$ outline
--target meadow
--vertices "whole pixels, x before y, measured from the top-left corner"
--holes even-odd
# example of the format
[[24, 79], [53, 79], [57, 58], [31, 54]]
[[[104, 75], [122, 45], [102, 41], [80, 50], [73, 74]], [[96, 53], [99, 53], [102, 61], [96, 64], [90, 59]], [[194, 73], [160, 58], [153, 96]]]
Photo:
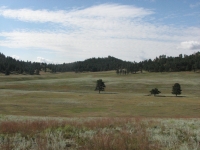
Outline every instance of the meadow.
[[[36, 76], [22, 75], [9, 75], [11, 76], [0, 75], [0, 148], [9, 150], [14, 149], [22, 150], [27, 149], [95, 149], [101, 150], [112, 149], [145, 149], [196, 149], [200, 149], [200, 91], [200, 74], [192, 72], [149, 73], [147, 72], [125, 75], [118, 75], [113, 71], [107, 71], [109, 72], [63, 73], [52, 74], [48, 73], [42, 73]], [[102, 79], [105, 83], [107, 89], [99, 94], [98, 91], [94, 91], [97, 79]], [[180, 83], [182, 90], [182, 94], [177, 97], [171, 94], [173, 83]], [[153, 88], [157, 88], [162, 92], [155, 97], [148, 92]]]
[[[76, 73], [44, 74], [37, 76], [19, 75], [3, 76], [5, 75], [0, 76], [0, 114], [12, 115], [45, 116], [79, 117], [110, 117], [131, 116], [154, 117], [199, 117], [200, 111], [200, 74], [192, 72], [166, 73], [149, 73], [122, 75], [118, 75], [113, 71], [108, 72], [88, 73]], [[96, 84], [96, 80], [101, 79], [105, 82], [106, 87], [105, 91], [98, 95], [98, 91], [94, 91]], [[182, 89], [182, 93], [178, 98], [171, 94], [173, 84], [177, 82], [180, 83]], [[162, 92], [157, 96], [149, 96], [151, 89], [156, 87]]]

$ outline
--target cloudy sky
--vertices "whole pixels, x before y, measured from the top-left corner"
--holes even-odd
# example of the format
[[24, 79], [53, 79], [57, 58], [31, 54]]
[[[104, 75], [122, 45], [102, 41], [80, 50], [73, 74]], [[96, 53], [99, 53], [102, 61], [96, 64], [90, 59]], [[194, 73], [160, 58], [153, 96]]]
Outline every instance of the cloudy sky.
[[200, 50], [200, 0], [109, 0], [111, 1], [103, 0], [34, 0], [0, 0], [0, 52], [7, 56], [11, 56], [17, 59], [42, 62], [59, 63], [81, 61], [93, 57], [102, 57], [113, 56], [123, 60], [132, 61], [139, 61], [155, 57], [164, 54], [168, 56], [177, 56], [180, 54], [185, 54], [190, 55]]

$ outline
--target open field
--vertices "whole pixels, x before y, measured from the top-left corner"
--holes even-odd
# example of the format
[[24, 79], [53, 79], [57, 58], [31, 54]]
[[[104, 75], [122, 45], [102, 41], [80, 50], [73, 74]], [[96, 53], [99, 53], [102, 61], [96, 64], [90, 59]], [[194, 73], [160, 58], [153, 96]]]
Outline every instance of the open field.
[[[108, 72], [88, 73], [75, 73], [43, 74], [38, 76], [18, 75], [14, 75], [8, 76], [0, 75], [0, 114], [11, 115], [42, 116], [52, 116], [75, 117], [118, 117], [122, 116], [165, 117], [200, 117], [200, 74], [192, 72], [160, 73], [149, 73], [122, 75], [117, 75], [113, 70]], [[99, 95], [97, 91], [94, 91], [97, 79], [103, 79], [107, 89]], [[176, 82], [180, 83], [182, 90], [182, 94], [179, 98], [171, 94], [172, 86]], [[153, 96], [148, 96], [150, 89], [157, 87], [161, 92], [160, 96], [155, 97]]]
[[[161, 150], [178, 150], [200, 150], [200, 91], [200, 74], [192, 72], [166, 73], [149, 73], [122, 75], [116, 75], [114, 71], [109, 72], [91, 73], [77, 73], [43, 74], [38, 76], [18, 75], [14, 75], [8, 76], [0, 75], [0, 149], [5, 150], [11, 150], [15, 149], [24, 150], [28, 149], [33, 150], [92, 150]], [[103, 79], [107, 89], [99, 95], [97, 91], [94, 91], [97, 79]], [[171, 94], [172, 86], [176, 82], [180, 83], [183, 91], [181, 96], [177, 97]], [[148, 96], [151, 89], [157, 87], [161, 92], [158, 97]]]

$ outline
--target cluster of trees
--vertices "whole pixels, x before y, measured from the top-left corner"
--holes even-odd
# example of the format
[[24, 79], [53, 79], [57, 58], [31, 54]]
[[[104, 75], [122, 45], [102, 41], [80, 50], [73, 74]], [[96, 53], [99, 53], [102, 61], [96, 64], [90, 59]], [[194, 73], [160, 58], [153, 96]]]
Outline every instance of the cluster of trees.
[[200, 52], [198, 52], [189, 56], [180, 54], [179, 57], [166, 57], [166, 55], [162, 55], [158, 57], [157, 56], [154, 60], [148, 59], [150, 60], [145, 60], [138, 63], [135, 62], [127, 64], [128, 65], [124, 67], [124, 66], [121, 67], [116, 69], [116, 73], [119, 74], [124, 74], [135, 73], [139, 71], [141, 72], [144, 70], [150, 72], [169, 72], [188, 71], [194, 71], [194, 72], [199, 69], [200, 69]]
[[40, 73], [40, 71], [51, 72], [51, 73], [62, 72], [70, 72], [72, 71], [77, 72], [81, 72], [92, 71], [90, 72], [105, 71], [114, 70], [120, 66], [124, 66], [125, 67], [129, 62], [123, 61], [119, 59], [109, 56], [105, 58], [91, 58], [84, 61], [80, 61], [71, 63], [55, 64], [40, 63], [36, 62], [31, 62], [27, 61], [27, 62], [19, 60], [17, 60], [11, 57], [6, 57], [4, 54], [0, 53], [0, 71], [1, 73], [5, 73], [5, 75], [14, 74], [26, 74], [35, 75]]
[[[172, 94], [173, 94], [177, 95], [175, 96], [180, 95], [182, 90], [181, 91], [181, 87], [179, 83], [175, 83], [172, 87]], [[154, 95], [154, 96], [161, 93], [161, 91], [160, 91], [156, 88], [153, 89], [149, 92]]]
[[[100, 79], [96, 81], [96, 84], [95, 91], [99, 91], [99, 93], [102, 91], [104, 91], [106, 86], [105, 85], [105, 84], [102, 79]], [[179, 83], [175, 83], [172, 87], [172, 94], [175, 94], [177, 98], [177, 95], [180, 95], [182, 90], [181, 91], [181, 87]], [[149, 92], [154, 95], [155, 97], [156, 95], [161, 93], [161, 91], [160, 91], [156, 88], [153, 89]]]
[[136, 73], [136, 72], [145, 70], [151, 72], [160, 72], [183, 71], [195, 71], [199, 69], [200, 69], [200, 52], [198, 52], [194, 54], [189, 56], [180, 54], [179, 57], [166, 57], [166, 55], [164, 55], [157, 57], [153, 60], [149, 59], [150, 60], [145, 60], [137, 63], [137, 62], [124, 61], [111, 56], [110, 56], [103, 58], [91, 58], [83, 61], [79, 61], [71, 63], [56, 64], [52, 64], [24, 61], [17, 60], [11, 57], [6, 57], [4, 54], [0, 53], [0, 72], [5, 74], [8, 75], [12, 73], [23, 74], [28, 74], [32, 75], [36, 74], [36, 75], [40, 73], [40, 71], [47, 71], [52, 73], [61, 72], [70, 72], [72, 71], [77, 72], [81, 72], [92, 71], [90, 72], [105, 71], [116, 70], [117, 75], [118, 74], [123, 74], [125, 75], [131, 73]]
[[4, 54], [0, 53], [0, 71], [1, 73], [5, 73], [5, 75], [10, 75], [11, 73], [18, 74], [28, 74], [32, 75], [37, 74], [38, 76], [41, 69], [42, 65], [42, 64], [34, 62], [33, 63], [28, 61], [26, 62], [14, 59], [15, 58], [10, 57], [6, 57]]
[[197, 71], [195, 70], [200, 69], [200, 52], [198, 52], [194, 54], [189, 56], [180, 54], [179, 57], [166, 57], [166, 55], [159, 56], [159, 58], [157, 58], [152, 61], [151, 59], [143, 61], [142, 63], [143, 69], [148, 71], [151, 72], [166, 72], [189, 71]]

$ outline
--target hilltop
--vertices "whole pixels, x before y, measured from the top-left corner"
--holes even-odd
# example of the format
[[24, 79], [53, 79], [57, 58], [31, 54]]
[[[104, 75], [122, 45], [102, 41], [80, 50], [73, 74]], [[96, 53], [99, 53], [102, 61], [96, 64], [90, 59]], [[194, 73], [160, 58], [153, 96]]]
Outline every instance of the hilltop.
[[116, 73], [122, 74], [121, 73], [127, 74], [130, 73], [136, 73], [137, 71], [141, 71], [145, 70], [149, 72], [167, 72], [190, 71], [197, 71], [200, 67], [200, 52], [196, 53], [188, 56], [180, 54], [178, 57], [167, 57], [166, 55], [162, 55], [152, 60], [150, 59], [139, 62], [134, 62], [126, 61], [110, 56], [103, 58], [90, 58], [83, 61], [79, 61], [70, 63], [56, 64], [51, 64], [43, 63], [17, 60], [11, 57], [6, 57], [4, 54], [0, 53], [0, 72], [6, 74], [4, 75], [15, 74], [22, 74], [39, 75], [41, 71], [54, 73], [59, 72], [92, 72], [107, 71], [116, 70]]

